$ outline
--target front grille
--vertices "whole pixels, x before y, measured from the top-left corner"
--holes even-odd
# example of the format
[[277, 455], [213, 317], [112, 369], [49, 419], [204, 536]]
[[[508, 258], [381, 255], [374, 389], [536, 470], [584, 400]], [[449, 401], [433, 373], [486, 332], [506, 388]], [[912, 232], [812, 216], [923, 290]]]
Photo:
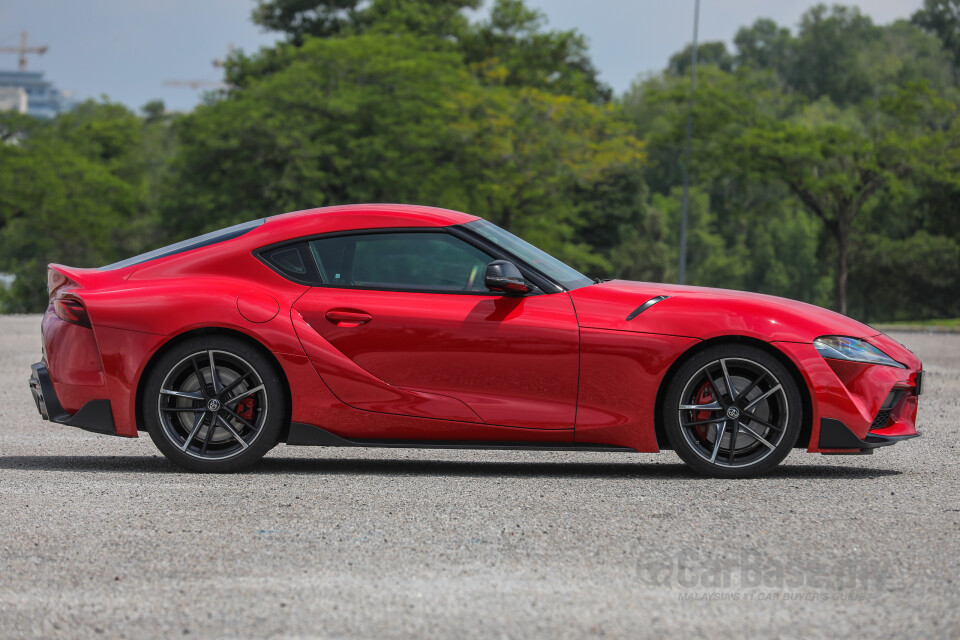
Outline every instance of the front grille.
[[884, 409], [879, 411], [876, 417], [871, 426], [871, 430], [879, 429], [885, 427], [889, 420], [893, 409]]

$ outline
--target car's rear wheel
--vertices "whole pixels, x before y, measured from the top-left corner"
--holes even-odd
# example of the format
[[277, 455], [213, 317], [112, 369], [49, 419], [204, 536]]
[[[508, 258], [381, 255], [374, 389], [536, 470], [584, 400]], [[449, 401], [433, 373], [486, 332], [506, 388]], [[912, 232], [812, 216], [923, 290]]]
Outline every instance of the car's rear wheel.
[[797, 383], [780, 361], [762, 349], [746, 345], [726, 344], [708, 348], [694, 355], [679, 368], [669, 383], [663, 402], [663, 420], [666, 433], [675, 451], [689, 466], [706, 475], [731, 478], [749, 477], [768, 472], [779, 464], [796, 444], [802, 421], [802, 400]]
[[151, 370], [144, 391], [144, 420], [151, 438], [163, 454], [178, 465], [197, 472], [232, 472], [246, 469], [260, 460], [277, 442], [286, 414], [283, 384], [274, 366], [261, 351], [241, 340], [227, 336], [199, 336], [184, 341], [163, 355]]

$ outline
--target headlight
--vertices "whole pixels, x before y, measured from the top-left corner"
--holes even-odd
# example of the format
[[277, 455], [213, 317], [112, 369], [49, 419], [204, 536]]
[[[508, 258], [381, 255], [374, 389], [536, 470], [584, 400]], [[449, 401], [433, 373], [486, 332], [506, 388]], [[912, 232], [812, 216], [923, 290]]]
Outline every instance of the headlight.
[[825, 358], [835, 359], [902, 368], [906, 367], [897, 362], [876, 347], [863, 340], [842, 336], [826, 336], [815, 339], [813, 344], [817, 351]]

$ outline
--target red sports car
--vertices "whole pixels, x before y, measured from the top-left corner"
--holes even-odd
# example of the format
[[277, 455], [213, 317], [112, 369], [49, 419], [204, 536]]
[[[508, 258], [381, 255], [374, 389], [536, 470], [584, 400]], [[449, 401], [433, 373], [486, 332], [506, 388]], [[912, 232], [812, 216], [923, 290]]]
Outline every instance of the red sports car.
[[868, 326], [818, 307], [770, 296], [714, 289], [623, 281], [594, 281], [492, 223], [465, 213], [419, 206], [357, 205], [301, 211], [240, 224], [97, 269], [49, 265], [50, 305], [42, 321], [43, 359], [32, 367], [31, 390], [44, 419], [104, 434], [135, 437], [144, 429], [170, 460], [194, 471], [223, 472], [246, 469], [277, 444], [300, 445], [648, 452], [671, 448], [696, 471], [719, 477], [748, 477], [771, 470], [795, 447], [826, 454], [861, 454], [914, 436], [922, 364], [908, 349]]

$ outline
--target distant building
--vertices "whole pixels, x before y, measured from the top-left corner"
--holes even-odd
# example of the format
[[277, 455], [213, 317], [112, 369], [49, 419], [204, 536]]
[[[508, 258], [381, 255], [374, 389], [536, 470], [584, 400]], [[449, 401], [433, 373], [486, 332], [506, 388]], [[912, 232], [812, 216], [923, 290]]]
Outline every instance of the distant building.
[[[35, 117], [44, 118], [51, 118], [62, 112], [70, 110], [74, 105], [71, 95], [54, 87], [52, 82], [43, 79], [43, 72], [29, 71], [0, 71], [0, 109], [5, 110], [16, 109]], [[19, 90], [26, 94], [26, 105], [25, 110], [20, 108], [21, 102], [8, 102], [8, 90]], [[20, 100], [19, 93], [16, 100]]]
[[28, 110], [28, 97], [26, 91], [20, 87], [0, 87], [0, 111], [16, 111], [24, 115]]

